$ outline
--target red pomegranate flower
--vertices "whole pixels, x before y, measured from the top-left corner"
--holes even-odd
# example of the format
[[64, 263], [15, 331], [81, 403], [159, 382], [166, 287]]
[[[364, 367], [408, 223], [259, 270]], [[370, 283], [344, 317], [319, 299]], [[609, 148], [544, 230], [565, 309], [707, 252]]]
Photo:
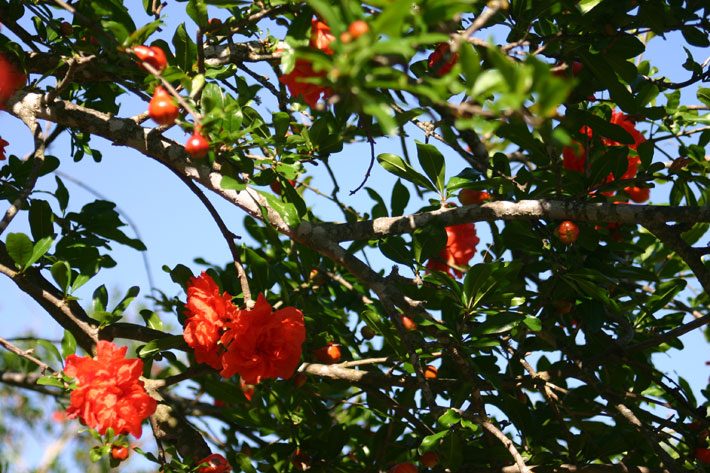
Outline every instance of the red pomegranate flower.
[[446, 75], [453, 67], [457, 62], [459, 57], [459, 53], [452, 53], [450, 44], [447, 42], [440, 43], [428, 58], [428, 68], [433, 74], [439, 77]]
[[0, 160], [5, 160], [6, 158], [5, 154], [5, 150], [4, 148], [10, 144], [5, 140], [1, 138], [0, 139]]
[[274, 312], [265, 298], [260, 294], [253, 309], [249, 310], [239, 310], [233, 319], [225, 324], [226, 329], [220, 340], [226, 351], [222, 356], [222, 376], [226, 378], [239, 374], [245, 384], [258, 384], [262, 379], [273, 378], [290, 378], [297, 367], [301, 357], [302, 344], [305, 339], [305, 330], [303, 314], [295, 307], [286, 307]]
[[19, 70], [19, 68], [6, 57], [2, 54], [0, 54], [0, 108], [2, 108], [10, 97], [18, 90], [25, 85], [27, 78], [25, 74]]
[[313, 108], [315, 108], [320, 97], [324, 94], [328, 96], [331, 90], [318, 84], [307, 82], [308, 79], [325, 77], [325, 72], [315, 72], [310, 61], [303, 59], [296, 59], [295, 66], [291, 72], [280, 77], [279, 81], [287, 87], [291, 96], [296, 97], [300, 95], [306, 104]]
[[330, 44], [336, 39], [331, 32], [330, 27], [325, 23], [314, 18], [312, 21], [311, 37], [309, 43], [310, 47], [320, 50], [329, 55], [333, 55], [333, 51], [330, 47]]
[[156, 401], [148, 395], [140, 378], [143, 368], [143, 362], [137, 358], [125, 359], [127, 347], [119, 347], [109, 341], [98, 341], [96, 357], [81, 357], [74, 355], [67, 357], [64, 373], [68, 376], [76, 378], [77, 388], [71, 392], [70, 405], [67, 412], [69, 418], [79, 417], [84, 424], [96, 430], [102, 435], [111, 427], [116, 434], [128, 433], [140, 438], [142, 431], [141, 422], [155, 412], [157, 405]]
[[186, 314], [188, 318], [184, 331], [183, 336], [188, 345], [194, 350], [197, 361], [208, 365], [218, 370], [223, 369], [218, 344], [226, 323], [234, 318], [238, 310], [232, 302], [232, 296], [227, 293], [221, 294], [219, 288], [211, 276], [204, 272], [200, 276], [191, 278], [188, 285], [187, 293]]
[[[295, 65], [293, 70], [287, 74], [282, 75], [279, 79], [288, 89], [291, 96], [296, 97], [300, 95], [307, 104], [314, 109], [318, 101], [323, 93], [327, 97], [331, 90], [318, 84], [308, 82], [309, 79], [315, 79], [325, 77], [325, 72], [315, 72], [310, 61], [303, 59], [296, 59]], [[334, 53], [330, 45], [335, 38], [332, 34], [328, 25], [321, 21], [313, 19], [309, 46], [330, 55]]]
[[[563, 148], [563, 167], [569, 170], [582, 173], [585, 172], [587, 157], [587, 149], [581, 143], [575, 142], [570, 146]], [[634, 123], [630, 120], [628, 116], [621, 112], [614, 111], [611, 116], [610, 123], [620, 126], [633, 137], [634, 143], [627, 145], [631, 150], [637, 150], [639, 145], [645, 141], [644, 137], [635, 127]], [[629, 154], [627, 158], [628, 162], [627, 168], [621, 178], [624, 179], [630, 179], [636, 176], [640, 162], [640, 157]], [[606, 137], [602, 137], [601, 142], [605, 147], [616, 146], [625, 146], [620, 143]], [[591, 138], [593, 135], [591, 128], [585, 126], [580, 129], [580, 133], [584, 134]], [[604, 182], [611, 182], [615, 180], [613, 174], [609, 174]]]
[[439, 256], [428, 261], [426, 265], [428, 269], [448, 272], [452, 272], [458, 277], [462, 276], [461, 271], [452, 268], [448, 265], [462, 266], [466, 265], [474, 255], [476, 246], [480, 240], [477, 236], [473, 222], [450, 226], [445, 228], [447, 235], [447, 242], [445, 248], [440, 252]]

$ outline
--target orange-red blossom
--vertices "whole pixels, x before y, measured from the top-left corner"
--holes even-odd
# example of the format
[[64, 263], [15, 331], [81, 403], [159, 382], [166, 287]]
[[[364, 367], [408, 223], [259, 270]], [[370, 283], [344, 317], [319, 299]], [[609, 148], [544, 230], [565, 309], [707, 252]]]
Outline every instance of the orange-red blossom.
[[103, 435], [110, 428], [117, 434], [130, 434], [140, 438], [142, 431], [141, 422], [154, 413], [157, 406], [155, 399], [148, 395], [140, 378], [143, 368], [143, 362], [137, 358], [125, 359], [127, 347], [119, 347], [109, 341], [98, 341], [96, 357], [81, 357], [73, 354], [67, 357], [64, 373], [68, 376], [76, 379], [77, 388], [71, 392], [70, 403], [67, 412], [69, 418], [79, 417], [83, 423]]
[[[571, 145], [563, 148], [563, 167], [569, 170], [584, 173], [587, 165], [587, 148], [577, 141]], [[614, 111], [610, 119], [610, 123], [621, 127], [632, 137], [634, 142], [627, 146], [632, 150], [636, 151], [639, 145], [645, 141], [644, 136], [636, 129], [634, 124], [628, 116], [621, 112]], [[636, 176], [640, 163], [640, 158], [636, 155], [629, 153], [627, 157], [628, 164], [626, 169], [620, 179], [631, 179]], [[601, 141], [602, 145], [606, 147], [617, 146], [625, 146], [614, 140], [602, 136]], [[580, 129], [580, 133], [584, 134], [591, 139], [594, 136], [591, 127], [585, 126]], [[615, 179], [611, 173], [605, 178], [604, 182], [613, 182]]]
[[[316, 106], [322, 94], [329, 95], [329, 89], [318, 84], [309, 82], [309, 79], [317, 79], [325, 76], [325, 71], [315, 72], [310, 61], [302, 58], [297, 58], [293, 70], [287, 74], [282, 75], [279, 79], [288, 89], [290, 94], [294, 97], [301, 96], [308, 105], [313, 108]], [[325, 54], [332, 55], [333, 51], [329, 46], [335, 38], [332, 34], [328, 25], [321, 21], [314, 19], [312, 21], [311, 36], [309, 44], [310, 47], [324, 52]]]
[[27, 77], [19, 68], [4, 55], [0, 53], [0, 108], [3, 108], [8, 99], [18, 90], [26, 84]]
[[222, 294], [214, 281], [208, 274], [203, 272], [199, 277], [193, 277], [189, 282], [186, 308], [187, 320], [184, 332], [184, 337], [189, 346], [194, 350], [197, 361], [207, 364], [218, 370], [225, 379], [238, 373], [244, 384], [258, 384], [261, 380], [271, 378], [291, 378], [300, 361], [302, 345], [305, 340], [305, 328], [303, 314], [293, 306], [274, 311], [263, 295], [259, 295], [253, 309], [239, 309], [231, 301], [231, 296], [227, 293]]
[[429, 260], [426, 265], [428, 269], [454, 273], [458, 277], [462, 276], [461, 271], [451, 268], [451, 266], [466, 266], [475, 253], [476, 247], [480, 240], [477, 236], [474, 223], [465, 223], [446, 227], [447, 239], [446, 245], [442, 250], [438, 256]]

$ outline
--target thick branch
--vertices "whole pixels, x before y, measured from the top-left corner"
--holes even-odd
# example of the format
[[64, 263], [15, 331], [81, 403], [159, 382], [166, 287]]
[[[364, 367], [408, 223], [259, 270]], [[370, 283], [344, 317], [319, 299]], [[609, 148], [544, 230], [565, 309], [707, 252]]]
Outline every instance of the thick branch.
[[397, 217], [383, 217], [372, 220], [343, 224], [319, 224], [303, 223], [297, 228], [298, 233], [305, 235], [320, 231], [334, 241], [345, 241], [380, 238], [398, 234], [409, 233], [417, 229], [430, 225], [450, 226], [467, 222], [490, 220], [550, 219], [555, 220], [568, 219], [578, 221], [603, 222], [616, 222], [624, 224], [638, 224], [649, 225], [673, 221], [685, 223], [710, 222], [710, 207], [679, 207], [644, 205], [621, 205], [605, 203], [591, 203], [539, 200], [524, 200], [518, 202], [500, 201], [477, 205], [441, 209], [429, 212]]
[[[220, 188], [222, 174], [211, 169], [204, 165], [192, 162], [182, 146], [164, 137], [155, 129], [142, 127], [130, 119], [123, 119], [64, 101], [57, 101], [51, 104], [43, 103], [41, 95], [33, 93], [18, 94], [9, 101], [9, 111], [18, 117], [28, 114], [102, 137], [117, 145], [124, 145], [156, 160], [187, 177], [200, 183], [257, 219], [263, 220], [261, 209], [266, 206], [266, 201], [251, 187], [239, 192]], [[276, 212], [269, 209], [268, 214], [269, 223], [288, 236], [292, 231]], [[21, 100], [13, 100], [19, 96]]]
[[510, 439], [492, 423], [488, 421], [484, 421], [480, 424], [486, 431], [498, 439], [502, 443], [512, 456], [520, 473], [530, 473], [530, 470], [525, 463], [524, 460], [518, 451], [511, 439]]
[[0, 371], [0, 382], [9, 385], [26, 389], [53, 396], [62, 396], [64, 391], [48, 386], [38, 385], [37, 380], [42, 376], [37, 373], [31, 373], [27, 374], [23, 373], [6, 371]]
[[11, 269], [14, 265], [3, 243], [0, 243], [0, 272], [12, 280], [20, 289], [31, 297], [45, 309], [61, 326], [72, 333], [81, 347], [88, 352], [91, 353], [95, 344], [98, 340], [98, 330], [94, 321], [90, 319], [81, 306], [74, 300], [66, 300], [60, 292], [36, 270], [31, 268], [22, 273]]
[[52, 371], [50, 367], [45, 363], [35, 357], [31, 354], [33, 350], [23, 350], [18, 347], [7, 340], [0, 337], [0, 346], [2, 346], [13, 353], [33, 363], [39, 367], [42, 373], [48, 370]]
[[233, 63], [240, 64], [245, 62], [274, 61], [278, 62], [281, 54], [275, 54], [270, 51], [263, 42], [252, 41], [250, 42], [213, 45], [205, 47], [205, 65], [212, 67], [219, 67], [225, 64]]
[[116, 338], [127, 339], [136, 341], [149, 342], [154, 340], [172, 336], [172, 334], [136, 324], [122, 322], [118, 322], [106, 326], [101, 329], [99, 333], [99, 338], [106, 340], [112, 340]]
[[[618, 464], [605, 464], [573, 465], [565, 464], [554, 466], [539, 465], [527, 466], [532, 473], [668, 473], [667, 469], [651, 468], [643, 466], [633, 466], [620, 463]], [[480, 468], [464, 466], [460, 471], [462, 473], [520, 473], [520, 468], [516, 465], [511, 465], [496, 469]]]

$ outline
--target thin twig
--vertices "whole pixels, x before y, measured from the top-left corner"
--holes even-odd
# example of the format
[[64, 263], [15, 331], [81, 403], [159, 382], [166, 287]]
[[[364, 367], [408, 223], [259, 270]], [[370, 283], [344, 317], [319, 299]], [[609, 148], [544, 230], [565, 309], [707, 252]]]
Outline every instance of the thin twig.
[[710, 130], [710, 125], [704, 126], [692, 129], [686, 130], [682, 132], [677, 133], [673, 133], [652, 138], [646, 141], [657, 142], [669, 139], [677, 138], [683, 136], [689, 136], [697, 133], [701, 133], [705, 131]]
[[29, 196], [36, 185], [40, 170], [44, 161], [45, 142], [41, 134], [41, 129], [34, 119], [22, 118], [34, 134], [35, 150], [33, 154], [29, 159], [33, 160], [33, 165], [22, 190], [7, 210], [0, 222], [0, 235], [5, 231], [19, 211], [21, 206]]
[[46, 102], [53, 102], [72, 82], [73, 76], [80, 66], [89, 62], [97, 56], [92, 55], [90, 56], [77, 56], [70, 58], [67, 62], [68, 66], [64, 76], [58, 83], [56, 87], [48, 92], [45, 97]]
[[217, 225], [230, 250], [238, 279], [239, 280], [246, 309], [250, 309], [254, 304], [250, 289], [247, 275], [241, 263], [241, 252], [233, 240], [238, 237], [228, 229], [225, 223], [212, 203], [193, 181], [174, 169], [170, 168], [178, 177], [198, 198], [206, 208]]
[[370, 176], [375, 160], [375, 143], [374, 139], [370, 136], [368, 136], [368, 141], [370, 145], [371, 156], [369, 164], [364, 178], [360, 185], [355, 189], [350, 191], [349, 195], [352, 196], [362, 188], [363, 188]]
[[481, 421], [482, 428], [498, 439], [508, 451], [513, 458], [517, 466], [520, 473], [530, 473], [530, 470], [511, 439], [510, 439], [494, 425], [489, 421]]
[[0, 337], [0, 345], [9, 351], [37, 365], [40, 369], [43, 374], [47, 371], [54, 373], [54, 371], [51, 367], [37, 358], [31, 355], [32, 350], [23, 350], [18, 347], [7, 340]]
[[147, 71], [160, 80], [162, 84], [188, 113], [192, 115], [196, 127], [200, 125], [202, 117], [199, 113], [197, 113], [167, 80], [163, 78], [160, 72], [147, 62], [142, 62], [141, 64]]
[[481, 14], [475, 18], [471, 25], [465, 30], [462, 36], [466, 40], [477, 31], [486, 25], [489, 20], [498, 13], [499, 10], [507, 4], [507, 0], [495, 0], [489, 3], [488, 8], [483, 10]]

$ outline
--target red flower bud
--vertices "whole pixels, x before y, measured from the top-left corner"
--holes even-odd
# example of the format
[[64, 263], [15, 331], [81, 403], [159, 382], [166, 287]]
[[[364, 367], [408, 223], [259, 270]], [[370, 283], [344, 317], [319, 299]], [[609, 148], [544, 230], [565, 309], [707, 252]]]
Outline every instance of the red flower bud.
[[193, 158], [198, 159], [204, 158], [207, 154], [209, 150], [209, 143], [201, 133], [197, 130], [195, 130], [192, 136], [189, 138], [184, 147], [186, 152]]
[[113, 445], [111, 449], [111, 455], [113, 459], [120, 461], [126, 460], [130, 452], [126, 446]]
[[563, 244], [569, 245], [573, 243], [578, 239], [579, 233], [579, 228], [574, 222], [570, 221], [563, 221], [555, 230], [555, 234], [560, 240]]
[[627, 187], [623, 189], [629, 196], [631, 200], [637, 203], [643, 203], [649, 200], [650, 194], [650, 189], [645, 187], [638, 187], [635, 186], [631, 187]]
[[458, 198], [462, 205], [479, 205], [482, 203], [491, 199], [491, 195], [487, 191], [483, 191], [468, 189], [463, 189], [459, 194]]
[[422, 465], [428, 468], [432, 468], [436, 466], [439, 462], [439, 456], [436, 452], [428, 451], [421, 455], [420, 460]]
[[390, 469], [389, 473], [418, 473], [417, 467], [411, 463], [408, 462], [404, 463], [400, 463], [395, 465]]
[[143, 62], [147, 63], [159, 72], [162, 72], [167, 66], [167, 58], [164, 52], [160, 47], [139, 45], [134, 47], [133, 50], [134, 54]]
[[154, 121], [160, 125], [173, 125], [179, 114], [179, 109], [174, 103], [171, 95], [162, 87], [158, 86], [155, 90], [153, 97], [149, 104], [148, 111], [149, 115]]
[[339, 344], [329, 343], [328, 344], [314, 351], [314, 357], [320, 362], [326, 364], [334, 364], [339, 362], [341, 358], [341, 350]]

